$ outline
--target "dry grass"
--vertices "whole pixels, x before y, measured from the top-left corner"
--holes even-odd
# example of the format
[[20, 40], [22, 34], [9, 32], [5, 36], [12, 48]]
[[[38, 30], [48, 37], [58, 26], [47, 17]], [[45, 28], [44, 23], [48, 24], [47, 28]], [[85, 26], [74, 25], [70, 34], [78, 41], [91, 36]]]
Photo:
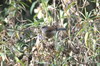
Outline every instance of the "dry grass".
[[[7, 1], [9, 2], [5, 1], [4, 3], [10, 5], [9, 7], [4, 6], [6, 7], [4, 9], [0, 9], [0, 55], [0, 62], [1, 66], [99, 66], [100, 64], [100, 4], [99, 0], [91, 0], [93, 1], [87, 0], [53, 0], [51, 4], [51, 1], [47, 0], [34, 1], [33, 3], [29, 0], [27, 2], [18, 0], [20, 1]], [[44, 38], [46, 37], [42, 35], [41, 31], [41, 27], [45, 25], [49, 25], [50, 26], [54, 25], [58, 27], [63, 27], [67, 29], [66, 31], [61, 31], [57, 32], [55, 36], [51, 38]], [[0, 7], [4, 5], [2, 3]], [[31, 4], [31, 6], [29, 5], [27, 4]]]

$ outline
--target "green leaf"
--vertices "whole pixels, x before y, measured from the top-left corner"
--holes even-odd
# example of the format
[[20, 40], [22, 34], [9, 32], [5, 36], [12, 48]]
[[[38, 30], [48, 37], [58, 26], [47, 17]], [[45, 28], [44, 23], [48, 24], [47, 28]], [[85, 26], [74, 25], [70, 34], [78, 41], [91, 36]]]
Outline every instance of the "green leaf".
[[20, 63], [21, 63], [22, 66], [25, 66], [25, 64], [20, 60], [16, 57], [15, 56], [15, 60]]
[[0, 24], [0, 32], [4, 29], [4, 25]]
[[38, 1], [34, 1], [36, 2], [33, 2], [31, 7], [30, 9], [30, 13], [31, 15], [35, 6]]
[[18, 2], [21, 4], [27, 7], [29, 7], [27, 4], [23, 2]]
[[41, 0], [42, 3], [48, 3], [49, 0]]

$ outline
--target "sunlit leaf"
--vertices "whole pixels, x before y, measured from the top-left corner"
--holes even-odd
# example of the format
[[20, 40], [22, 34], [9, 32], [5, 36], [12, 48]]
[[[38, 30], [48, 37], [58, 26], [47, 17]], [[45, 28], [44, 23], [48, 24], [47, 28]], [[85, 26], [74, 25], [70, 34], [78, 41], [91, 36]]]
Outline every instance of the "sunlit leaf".
[[89, 34], [90, 33], [86, 32], [85, 37], [85, 44], [87, 48], [88, 46], [88, 38]]
[[30, 2], [32, 2], [32, 0], [27, 0]]
[[93, 39], [92, 42], [93, 40], [93, 50], [96, 50], [96, 40]]
[[19, 32], [14, 33], [16, 34], [16, 38], [20, 39], [20, 37]]
[[0, 53], [0, 57], [1, 55], [3, 62], [6, 58], [6, 54], [4, 53]]

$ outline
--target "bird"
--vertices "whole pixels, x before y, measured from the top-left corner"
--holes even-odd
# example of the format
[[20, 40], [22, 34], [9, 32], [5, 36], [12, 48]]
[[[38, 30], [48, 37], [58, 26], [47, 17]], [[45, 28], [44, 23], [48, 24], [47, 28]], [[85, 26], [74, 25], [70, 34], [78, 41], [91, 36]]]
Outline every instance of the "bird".
[[62, 30], [66, 31], [66, 28], [60, 28], [53, 26], [43, 26], [41, 29], [43, 35], [47, 37], [48, 38], [50, 38], [54, 36], [57, 32], [58, 31], [62, 31]]

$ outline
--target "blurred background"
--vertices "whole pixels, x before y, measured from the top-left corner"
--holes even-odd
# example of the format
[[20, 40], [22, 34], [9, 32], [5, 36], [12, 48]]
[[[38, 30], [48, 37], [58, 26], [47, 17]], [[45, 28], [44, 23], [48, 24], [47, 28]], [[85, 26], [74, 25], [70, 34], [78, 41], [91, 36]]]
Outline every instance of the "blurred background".
[[[98, 0], [0, 0], [0, 65], [3, 66], [99, 66], [100, 64], [100, 1]], [[59, 31], [51, 38], [44, 38], [41, 31], [41, 27], [43, 27], [44, 26], [55, 26], [58, 28], [62, 27], [67, 29], [65, 30], [67, 31]]]

